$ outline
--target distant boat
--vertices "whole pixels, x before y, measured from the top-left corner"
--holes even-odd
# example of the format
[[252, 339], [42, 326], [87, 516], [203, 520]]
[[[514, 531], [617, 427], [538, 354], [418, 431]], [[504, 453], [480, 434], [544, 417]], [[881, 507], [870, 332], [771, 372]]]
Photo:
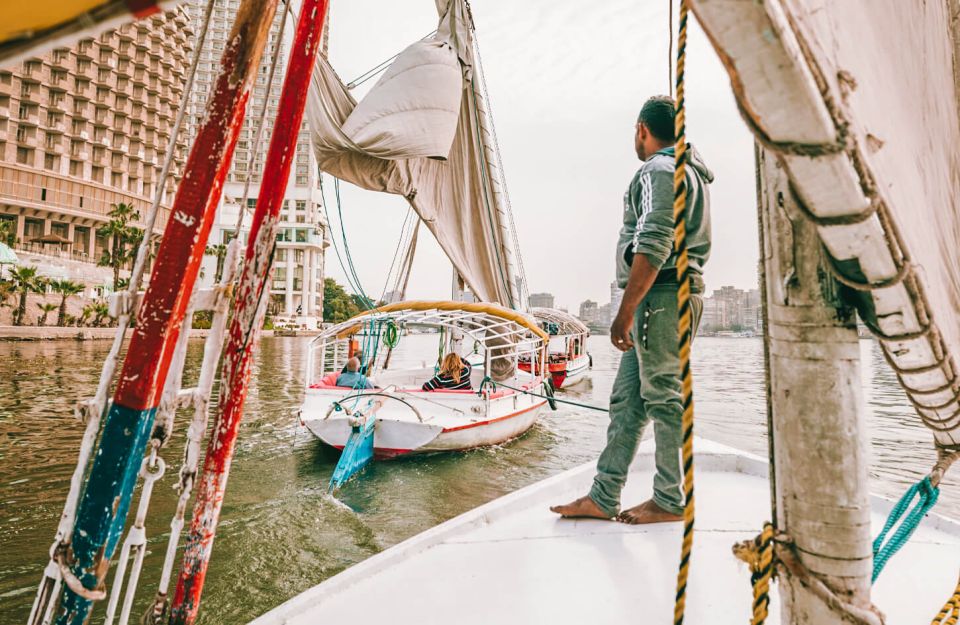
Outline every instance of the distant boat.
[[[584, 380], [587, 372], [592, 366], [592, 356], [587, 352], [586, 341], [590, 334], [588, 327], [575, 317], [563, 311], [549, 308], [532, 308], [531, 313], [540, 325], [550, 336], [550, 342], [548, 348], [548, 369], [554, 389], [569, 387]], [[520, 360], [519, 367], [525, 371], [531, 371], [531, 364], [529, 360]]]

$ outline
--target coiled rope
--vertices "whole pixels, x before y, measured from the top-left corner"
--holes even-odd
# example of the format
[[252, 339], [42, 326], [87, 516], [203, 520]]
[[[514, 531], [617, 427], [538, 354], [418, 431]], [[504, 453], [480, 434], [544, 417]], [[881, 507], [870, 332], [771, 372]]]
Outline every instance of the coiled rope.
[[938, 614], [933, 620], [931, 625], [956, 625], [960, 616], [960, 581], [959, 579], [953, 594], [948, 600]]
[[675, 135], [676, 139], [673, 206], [675, 238], [674, 247], [678, 280], [678, 331], [682, 386], [682, 459], [684, 475], [683, 485], [685, 497], [683, 516], [683, 533], [680, 562], [678, 572], [674, 619], [675, 625], [682, 625], [685, 613], [686, 592], [692, 548], [695, 517], [693, 441], [694, 414], [693, 385], [690, 361], [692, 334], [692, 318], [690, 302], [690, 281], [688, 253], [686, 243], [686, 218], [687, 188], [685, 182], [687, 152], [688, 148], [685, 136], [685, 91], [684, 87], [686, 43], [688, 12], [688, 0], [681, 0], [677, 48]]

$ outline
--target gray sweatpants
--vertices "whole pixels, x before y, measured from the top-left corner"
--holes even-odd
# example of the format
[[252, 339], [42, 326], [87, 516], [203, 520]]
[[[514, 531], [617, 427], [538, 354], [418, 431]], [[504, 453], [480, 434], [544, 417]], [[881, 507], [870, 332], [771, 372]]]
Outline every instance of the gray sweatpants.
[[[597, 471], [589, 497], [607, 514], [614, 516], [620, 511], [620, 496], [644, 429], [649, 421], [653, 422], [656, 451], [653, 501], [665, 511], [680, 514], [683, 508], [682, 475], [679, 452], [682, 441], [682, 395], [678, 346], [676, 285], [654, 285], [637, 309], [633, 330], [634, 349], [623, 354], [610, 397], [610, 422], [607, 435], [607, 444], [598, 461]], [[703, 306], [702, 297], [694, 294], [691, 298], [694, 333], [699, 324]]]

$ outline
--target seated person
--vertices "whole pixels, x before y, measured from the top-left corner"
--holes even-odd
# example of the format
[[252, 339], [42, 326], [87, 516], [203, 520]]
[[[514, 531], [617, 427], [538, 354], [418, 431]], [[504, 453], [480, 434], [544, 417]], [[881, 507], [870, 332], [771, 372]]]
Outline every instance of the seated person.
[[444, 358], [438, 373], [421, 387], [423, 391], [431, 391], [439, 389], [458, 390], [472, 390], [470, 375], [471, 371], [470, 364], [462, 360], [457, 353], [449, 353]]
[[346, 364], [345, 371], [338, 376], [336, 380], [336, 386], [357, 389], [371, 389], [375, 387], [366, 376], [360, 372], [360, 360], [355, 357], [348, 359]]
[[[361, 364], [357, 371], [362, 375], [367, 375], [368, 365], [364, 364], [364, 356], [363, 351], [357, 350], [355, 353], [354, 358], [358, 360]], [[348, 373], [348, 368], [346, 363], [341, 372], [342, 373]]]

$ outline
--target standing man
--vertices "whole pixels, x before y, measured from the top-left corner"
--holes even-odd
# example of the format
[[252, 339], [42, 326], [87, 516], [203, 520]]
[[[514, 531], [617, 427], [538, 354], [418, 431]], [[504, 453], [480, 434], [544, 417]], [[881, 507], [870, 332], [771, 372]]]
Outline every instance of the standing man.
[[[617, 247], [617, 281], [625, 291], [621, 305], [611, 328], [611, 342], [623, 353], [611, 395], [607, 443], [598, 461], [597, 472], [589, 494], [565, 505], [553, 506], [551, 510], [565, 517], [615, 518], [630, 524], [681, 521], [684, 502], [680, 459], [682, 403], [677, 324], [678, 319], [676, 258], [674, 254], [673, 179], [675, 168], [674, 101], [665, 95], [647, 99], [636, 123], [635, 153], [643, 163], [626, 192], [622, 226]], [[703, 284], [702, 270], [710, 251], [709, 183], [714, 179], [694, 149], [689, 146], [686, 176], [687, 193], [686, 220], [694, 333], [701, 317]], [[653, 481], [653, 498], [621, 513], [620, 496], [644, 428], [651, 420], [654, 426], [656, 474]]]

